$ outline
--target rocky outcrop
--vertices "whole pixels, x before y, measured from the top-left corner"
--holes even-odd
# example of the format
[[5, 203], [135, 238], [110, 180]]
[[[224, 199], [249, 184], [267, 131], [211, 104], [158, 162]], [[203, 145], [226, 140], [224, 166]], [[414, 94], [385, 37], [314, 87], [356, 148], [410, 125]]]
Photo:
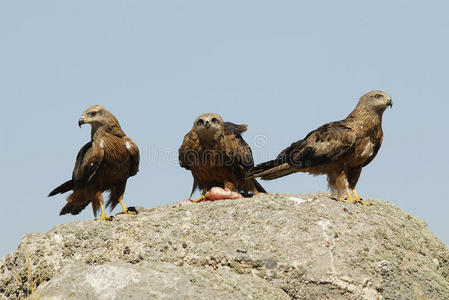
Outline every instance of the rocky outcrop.
[[78, 221], [60, 225], [45, 233], [27, 234], [20, 243], [18, 249], [0, 260], [0, 299], [9, 299], [99, 299], [239, 299], [243, 298], [266, 299], [449, 299], [449, 252], [445, 245], [430, 232], [424, 222], [410, 215], [388, 202], [372, 200], [373, 206], [369, 207], [337, 202], [324, 193], [307, 195], [269, 194], [256, 196], [252, 198], [185, 205], [171, 205], [150, 209], [139, 209], [139, 214], [118, 216], [112, 222]]

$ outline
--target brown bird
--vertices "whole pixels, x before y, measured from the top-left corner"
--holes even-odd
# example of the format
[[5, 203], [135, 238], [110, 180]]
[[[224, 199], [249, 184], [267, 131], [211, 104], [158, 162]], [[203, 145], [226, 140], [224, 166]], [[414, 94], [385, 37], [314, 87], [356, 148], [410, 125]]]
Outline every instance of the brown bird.
[[106, 191], [111, 192], [106, 206], [112, 210], [120, 202], [122, 209], [121, 214], [134, 214], [135, 212], [128, 209], [123, 202], [123, 197], [128, 178], [135, 175], [138, 171], [139, 163], [139, 149], [134, 143], [122, 130], [118, 121], [115, 116], [101, 106], [96, 105], [87, 109], [80, 118], [78, 124], [91, 124], [91, 141], [82, 147], [77, 156], [75, 165], [71, 179], [50, 192], [49, 196], [74, 190], [72, 194], [67, 198], [67, 203], [60, 212], [60, 216], [69, 213], [75, 215], [79, 213], [91, 202], [95, 218], [100, 208], [101, 214], [98, 220], [112, 220], [105, 213], [102, 193]]
[[195, 121], [191, 130], [185, 136], [182, 144], [178, 151], [179, 157], [179, 163], [181, 167], [190, 170], [194, 179], [191, 196], [197, 188], [202, 189], [202, 196], [192, 201], [196, 202], [201, 201], [206, 193], [213, 187], [218, 187], [227, 188], [232, 191], [236, 192], [240, 192], [246, 195], [255, 194], [261, 192], [265, 193], [263, 187], [254, 179], [247, 179], [248, 172], [254, 165], [251, 148], [240, 135], [247, 130], [247, 125], [238, 125], [228, 122], [224, 122], [219, 114], [207, 113], [199, 116]]
[[[355, 189], [363, 167], [367, 165], [373, 160], [380, 149], [383, 137], [382, 126], [382, 115], [388, 106], [392, 107], [391, 97], [383, 91], [371, 91], [361, 97], [356, 107], [344, 120], [328, 123], [311, 132], [302, 140], [295, 142], [281, 152], [276, 159], [258, 165], [251, 171], [250, 178], [259, 177], [264, 180], [271, 180], [297, 172], [307, 172], [314, 175], [326, 174], [330, 190], [337, 195], [339, 200], [367, 205], [369, 204], [361, 200]], [[347, 200], [341, 197], [346, 191]], [[350, 192], [349, 187], [353, 192], [353, 197]]]

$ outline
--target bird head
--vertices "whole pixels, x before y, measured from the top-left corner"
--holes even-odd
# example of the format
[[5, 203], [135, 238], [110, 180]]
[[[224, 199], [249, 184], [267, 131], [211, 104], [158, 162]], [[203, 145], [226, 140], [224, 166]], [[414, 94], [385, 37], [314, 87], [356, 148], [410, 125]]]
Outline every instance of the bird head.
[[375, 110], [381, 113], [385, 111], [388, 106], [392, 107], [393, 103], [391, 97], [385, 92], [379, 90], [375, 90], [370, 92], [369, 92], [364, 95], [360, 98], [359, 105], [362, 105]]
[[103, 124], [106, 120], [106, 113], [107, 111], [102, 107], [98, 105], [96, 105], [87, 109], [82, 115], [78, 122], [78, 124], [81, 128], [81, 125], [86, 124], [90, 124], [94, 127], [97, 127]]
[[78, 122], [79, 127], [84, 124], [90, 124], [93, 130], [95, 130], [102, 126], [106, 125], [111, 126], [120, 126], [117, 119], [108, 111], [104, 108], [98, 105], [96, 105], [87, 109], [82, 115]]
[[199, 116], [195, 121], [193, 127], [198, 136], [201, 140], [210, 141], [217, 140], [220, 136], [224, 134], [224, 130], [223, 121], [220, 115], [212, 113], [207, 113]]

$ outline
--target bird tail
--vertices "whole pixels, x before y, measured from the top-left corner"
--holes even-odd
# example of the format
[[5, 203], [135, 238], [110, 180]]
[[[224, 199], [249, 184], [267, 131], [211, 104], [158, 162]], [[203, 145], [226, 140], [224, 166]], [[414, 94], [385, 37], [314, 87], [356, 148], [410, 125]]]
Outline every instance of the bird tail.
[[251, 179], [251, 180], [255, 187], [257, 191], [257, 192], [262, 193], [267, 193], [266, 191], [258, 181], [254, 178]]
[[91, 201], [84, 201], [80, 202], [68, 202], [62, 209], [61, 208], [60, 215], [70, 214], [74, 215], [78, 215], [90, 202]]
[[92, 199], [87, 194], [78, 192], [74, 192], [67, 198], [67, 202], [65, 206], [61, 209], [60, 214], [61, 215], [69, 214], [76, 215], [80, 213], [91, 201]]
[[263, 180], [270, 180], [282, 177], [299, 171], [300, 167], [293, 166], [288, 162], [297, 155], [294, 155], [302, 152], [305, 145], [305, 140], [301, 140], [292, 144], [287, 148], [280, 153], [276, 159], [272, 160], [259, 164], [253, 168], [249, 173], [249, 178], [257, 178], [259, 177]]
[[59, 186], [49, 193], [48, 197], [54, 196], [55, 195], [61, 193], [61, 194], [67, 192], [71, 190], [73, 190], [73, 180], [70, 180], [66, 182]]
[[297, 170], [291, 167], [288, 163], [284, 163], [278, 159], [268, 161], [260, 164], [254, 167], [250, 174], [250, 178], [256, 178], [260, 177], [263, 180], [272, 180], [278, 178], [297, 172]]
[[[194, 193], [197, 189], [199, 189], [197, 182], [194, 180], [192, 187], [191, 193], [189, 197], [189, 199], [191, 199]], [[202, 192], [201, 189], [200, 192]]]

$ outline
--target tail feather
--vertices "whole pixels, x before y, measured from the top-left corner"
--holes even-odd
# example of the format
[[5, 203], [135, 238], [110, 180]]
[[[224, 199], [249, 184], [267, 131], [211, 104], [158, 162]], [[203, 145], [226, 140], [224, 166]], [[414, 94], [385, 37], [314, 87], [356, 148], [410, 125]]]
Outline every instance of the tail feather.
[[[191, 199], [193, 194], [194, 194], [195, 191], [199, 188], [198, 185], [194, 179], [194, 181], [192, 186], [191, 195], [190, 193], [189, 199]], [[201, 190], [200, 192], [202, 192]]]
[[267, 170], [259, 174], [262, 180], [271, 180], [286, 176], [290, 174], [298, 172], [299, 171], [291, 167], [287, 162], [283, 164]]
[[300, 171], [300, 169], [293, 166], [289, 164], [290, 159], [294, 153], [298, 153], [303, 150], [305, 144], [305, 140], [301, 140], [292, 144], [281, 152], [276, 159], [262, 163], [256, 166], [250, 171], [249, 176], [251, 178], [257, 178], [259, 177], [263, 180], [270, 180], [282, 177]]
[[73, 181], [71, 180], [68, 181], [59, 186], [49, 193], [48, 197], [54, 196], [54, 195], [67, 192], [71, 190], [73, 190]]
[[119, 184], [112, 187], [111, 187], [109, 191], [110, 191], [108, 200], [106, 204], [106, 208], [109, 208], [111, 212], [120, 202], [120, 199], [123, 198], [126, 186], [126, 182], [123, 183]]
[[[119, 204], [119, 200], [118, 196], [114, 195], [115, 194], [110, 193], [109, 197], [106, 203], [105, 208], [110, 210], [110, 211], [114, 210], [117, 205]], [[98, 211], [98, 209], [94, 208], [92, 208], [96, 211]]]
[[262, 163], [254, 167], [249, 176], [251, 178], [256, 178], [260, 177], [263, 180], [270, 180], [278, 178], [297, 172], [297, 170], [292, 167], [287, 163], [285, 163], [278, 159]]
[[90, 202], [90, 201], [82, 201], [77, 202], [69, 202], [61, 209], [60, 214], [61, 215], [70, 214], [74, 215], [78, 215]]
[[262, 186], [255, 178], [252, 178], [251, 180], [254, 185], [256, 188], [257, 192], [262, 193], [267, 193], [265, 189]]
[[250, 174], [251, 177], [259, 177], [258, 174], [274, 167], [278, 165], [279, 165], [277, 160], [275, 159], [276, 160], [272, 160], [265, 162], [261, 163], [253, 167], [249, 174]]
[[261, 177], [261, 175], [260, 174], [264, 172], [281, 164], [283, 163], [280, 160], [276, 159], [275, 160], [271, 160], [266, 162], [261, 163], [253, 167], [249, 172], [248, 177], [253, 178]]

